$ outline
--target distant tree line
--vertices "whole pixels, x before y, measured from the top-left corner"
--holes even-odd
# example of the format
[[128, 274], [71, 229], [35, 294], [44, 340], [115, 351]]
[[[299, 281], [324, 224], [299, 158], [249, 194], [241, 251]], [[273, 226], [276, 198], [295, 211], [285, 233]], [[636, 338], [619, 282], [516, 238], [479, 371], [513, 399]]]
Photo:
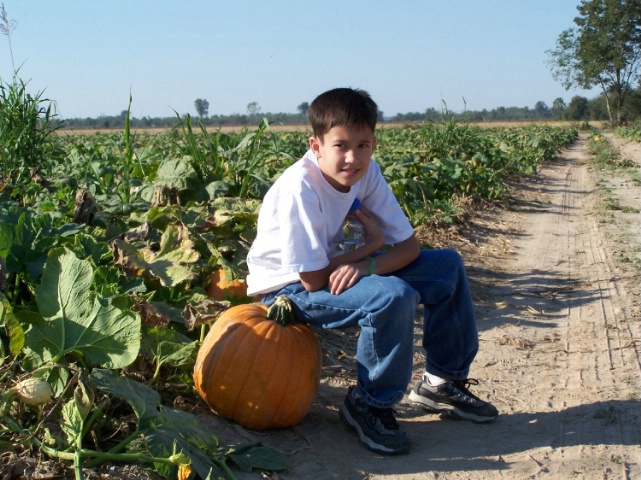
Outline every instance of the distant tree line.
[[[267, 118], [271, 123], [287, 125], [294, 125], [307, 123], [307, 118], [299, 114], [275, 113], [265, 113], [257, 117], [243, 114], [196, 116], [193, 120], [194, 126], [197, 122], [209, 127], [224, 126], [246, 126], [257, 125], [262, 118]], [[124, 127], [127, 111], [123, 110], [120, 115], [112, 116], [102, 115], [95, 118], [73, 118], [61, 120], [65, 128], [78, 129], [119, 129]], [[177, 116], [167, 117], [156, 117], [144, 116], [139, 118], [133, 116], [130, 121], [131, 128], [172, 128], [180, 123]], [[187, 114], [180, 116], [183, 120], [187, 119]]]
[[[413, 112], [402, 114], [398, 114], [388, 119], [389, 122], [397, 123], [429, 120], [430, 121], [438, 121], [444, 118], [450, 118], [455, 120], [475, 122], [542, 121], [548, 120], [585, 121], [609, 121], [609, 116], [606, 99], [603, 94], [590, 100], [581, 96], [574, 96], [567, 105], [561, 97], [555, 99], [550, 108], [544, 101], [538, 101], [533, 108], [526, 107], [500, 107], [489, 110], [485, 109], [478, 111], [473, 110], [455, 113], [446, 110], [440, 111], [434, 108], [429, 108], [424, 112]], [[641, 90], [638, 88], [630, 93], [623, 107], [622, 123], [638, 122], [641, 118]]]
[[[562, 120], [573, 121], [607, 121], [609, 117], [605, 96], [601, 95], [590, 100], [581, 96], [574, 96], [567, 105], [562, 98], [555, 99], [550, 107], [544, 101], [539, 101], [532, 107], [499, 107], [489, 110], [451, 112], [446, 109], [440, 110], [431, 107], [422, 112], [399, 113], [391, 117], [386, 117], [380, 112], [380, 122], [401, 123], [450, 120], [477, 122], [542, 121]], [[206, 99], [197, 99], [194, 104], [198, 122], [208, 127], [225, 126], [248, 126], [257, 125], [264, 117], [273, 125], [303, 125], [308, 123], [307, 115], [308, 103], [304, 102], [297, 107], [298, 113], [263, 113], [257, 102], [248, 103], [246, 114], [216, 115], [208, 115], [209, 103]], [[96, 118], [72, 118], [63, 120], [65, 128], [78, 129], [119, 129], [124, 127], [127, 111], [123, 110], [118, 116], [100, 116]], [[624, 124], [641, 120], [641, 91], [638, 87], [629, 94], [623, 107], [622, 116]], [[171, 128], [179, 124], [179, 118], [175, 115], [171, 117], [150, 117], [130, 118], [131, 128]], [[188, 114], [183, 114], [182, 119], [186, 119]]]
[[[195, 99], [194, 105], [198, 122], [208, 127], [225, 126], [248, 126], [257, 125], [263, 118], [267, 118], [272, 124], [292, 125], [304, 124], [308, 123], [306, 114], [309, 104], [305, 102], [298, 106], [298, 113], [261, 113], [261, 109], [257, 102], [250, 102], [247, 106], [247, 114], [236, 113], [228, 115], [208, 115], [209, 103], [206, 99]], [[66, 128], [77, 129], [118, 129], [124, 127], [127, 114], [127, 110], [123, 110], [119, 115], [110, 116], [104, 115], [94, 118], [89, 117], [83, 118], [72, 118], [59, 120]], [[180, 123], [178, 115], [167, 117], [153, 117], [147, 116], [130, 118], [130, 128], [172, 128]], [[183, 121], [191, 114], [182, 114]]]

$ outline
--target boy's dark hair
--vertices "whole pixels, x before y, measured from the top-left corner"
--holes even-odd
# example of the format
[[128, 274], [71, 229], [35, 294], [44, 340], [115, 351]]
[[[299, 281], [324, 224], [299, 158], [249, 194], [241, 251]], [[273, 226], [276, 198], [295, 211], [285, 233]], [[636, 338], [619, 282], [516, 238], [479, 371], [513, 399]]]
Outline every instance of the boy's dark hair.
[[308, 116], [314, 135], [321, 139], [332, 127], [339, 126], [349, 129], [368, 126], [374, 133], [378, 118], [378, 107], [367, 92], [361, 89], [343, 88], [336, 88], [320, 94], [312, 103], [308, 110]]

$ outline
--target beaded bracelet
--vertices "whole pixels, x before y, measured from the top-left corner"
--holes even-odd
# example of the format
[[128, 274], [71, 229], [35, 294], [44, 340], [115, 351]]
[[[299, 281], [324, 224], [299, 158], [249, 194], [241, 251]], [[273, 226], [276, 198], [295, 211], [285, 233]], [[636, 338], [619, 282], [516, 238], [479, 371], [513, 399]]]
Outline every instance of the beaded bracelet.
[[376, 267], [376, 262], [374, 258], [370, 256], [369, 256], [365, 258], [369, 260], [370, 260], [370, 264], [367, 275], [369, 275], [368, 276], [373, 274]]

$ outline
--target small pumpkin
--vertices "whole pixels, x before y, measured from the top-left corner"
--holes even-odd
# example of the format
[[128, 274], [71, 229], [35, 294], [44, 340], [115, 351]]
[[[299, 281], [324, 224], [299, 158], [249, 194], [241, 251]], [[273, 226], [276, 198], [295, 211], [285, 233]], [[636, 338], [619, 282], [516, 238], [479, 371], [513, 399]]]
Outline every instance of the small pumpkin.
[[7, 393], [15, 393], [19, 400], [27, 405], [36, 406], [43, 405], [52, 399], [53, 391], [49, 383], [45, 379], [34, 377], [30, 377], [18, 383], [14, 388], [7, 391]]
[[247, 285], [244, 280], [236, 279], [229, 281], [229, 278], [225, 269], [218, 269], [211, 274], [209, 278], [209, 283], [206, 289], [207, 295], [219, 301], [225, 300], [227, 296], [234, 297], [243, 297], [247, 295]]
[[291, 301], [285, 296], [280, 296], [269, 308], [262, 304], [243, 304], [228, 309], [216, 320], [200, 347], [194, 367], [194, 379], [196, 388], [203, 399], [214, 411], [223, 417], [228, 418], [249, 429], [258, 430], [289, 427], [299, 422], [308, 413], [318, 389], [322, 363], [321, 349], [317, 337], [308, 325], [296, 321]]

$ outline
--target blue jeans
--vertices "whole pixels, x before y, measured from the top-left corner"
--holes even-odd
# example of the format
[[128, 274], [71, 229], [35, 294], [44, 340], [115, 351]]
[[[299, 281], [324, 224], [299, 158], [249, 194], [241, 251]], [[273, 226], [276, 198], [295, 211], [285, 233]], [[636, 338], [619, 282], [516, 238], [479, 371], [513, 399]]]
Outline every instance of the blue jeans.
[[294, 304], [301, 319], [310, 325], [323, 328], [344, 328], [358, 325], [361, 329], [356, 355], [358, 377], [356, 386], [369, 405], [386, 408], [401, 400], [412, 377], [413, 359], [413, 330], [417, 304], [424, 305], [423, 341], [426, 357], [426, 371], [445, 379], [465, 379], [478, 349], [478, 335], [465, 267], [459, 254], [454, 249], [423, 250], [417, 259], [405, 267], [388, 275], [373, 275], [361, 278], [355, 285], [338, 295], [332, 295], [327, 288], [313, 292], [307, 292], [299, 281], [263, 296], [262, 301], [270, 305], [278, 295], [287, 295]]

